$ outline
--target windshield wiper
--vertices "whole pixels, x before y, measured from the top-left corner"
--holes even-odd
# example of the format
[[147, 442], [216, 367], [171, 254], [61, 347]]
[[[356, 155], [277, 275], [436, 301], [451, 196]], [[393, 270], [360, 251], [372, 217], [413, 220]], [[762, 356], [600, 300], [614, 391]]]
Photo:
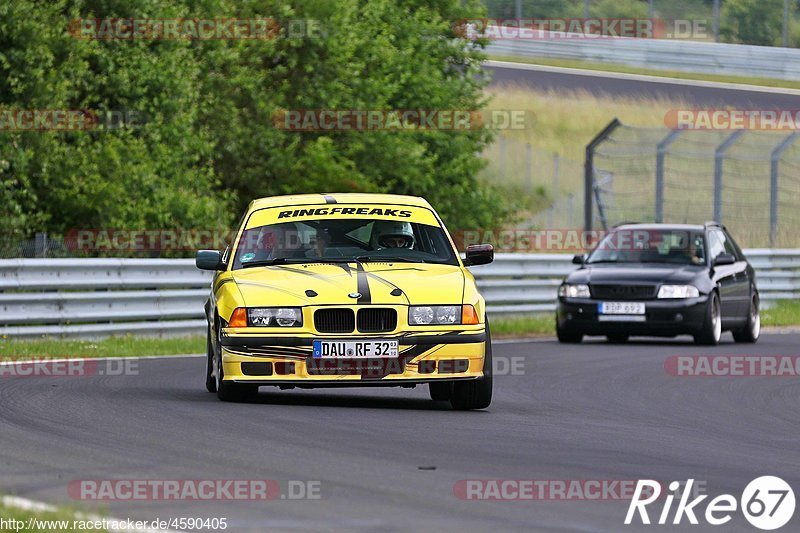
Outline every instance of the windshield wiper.
[[414, 260], [409, 258], [405, 258], [392, 256], [360, 256], [356, 258], [359, 262], [407, 262], [405, 263], [414, 262], [425, 263], [425, 261], [421, 259]]
[[274, 258], [276, 259], [263, 260], [248, 262], [242, 262], [242, 268], [259, 267], [283, 264], [287, 262], [287, 258]]

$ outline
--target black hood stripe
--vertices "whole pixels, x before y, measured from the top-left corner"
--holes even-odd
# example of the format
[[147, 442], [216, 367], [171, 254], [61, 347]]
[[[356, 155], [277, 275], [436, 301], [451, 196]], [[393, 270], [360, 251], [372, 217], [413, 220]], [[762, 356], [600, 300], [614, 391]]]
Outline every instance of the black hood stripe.
[[367, 273], [365, 272], [361, 263], [356, 263], [357, 275], [357, 291], [360, 295], [357, 301], [358, 304], [363, 305], [371, 304], [371, 296], [369, 284], [369, 279]]

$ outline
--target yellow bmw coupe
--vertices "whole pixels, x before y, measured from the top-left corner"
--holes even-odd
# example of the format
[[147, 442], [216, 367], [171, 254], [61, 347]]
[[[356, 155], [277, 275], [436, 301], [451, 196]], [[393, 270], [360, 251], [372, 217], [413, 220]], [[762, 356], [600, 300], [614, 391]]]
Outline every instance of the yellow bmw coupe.
[[484, 301], [467, 266], [486, 264], [494, 259], [491, 245], [468, 246], [463, 262], [439, 216], [426, 200], [415, 197], [380, 194], [310, 194], [264, 198], [250, 203], [232, 245], [224, 251], [200, 250], [195, 261], [199, 269], [215, 271], [206, 311], [208, 327], [206, 388], [227, 402], [251, 399], [260, 386], [277, 386], [283, 389], [352, 386], [390, 386], [411, 387], [427, 384], [433, 401], [449, 401], [454, 409], [481, 409], [490, 406], [492, 395], [491, 342]]

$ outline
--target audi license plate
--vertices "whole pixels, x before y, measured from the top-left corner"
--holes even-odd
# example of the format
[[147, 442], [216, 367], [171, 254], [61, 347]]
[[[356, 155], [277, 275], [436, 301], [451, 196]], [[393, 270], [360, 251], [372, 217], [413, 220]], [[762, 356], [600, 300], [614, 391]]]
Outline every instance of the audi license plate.
[[645, 303], [641, 302], [603, 302], [599, 304], [599, 313], [607, 315], [645, 315]]
[[398, 358], [398, 340], [392, 340], [346, 341], [333, 341], [313, 340], [313, 358], [349, 359], [388, 358]]

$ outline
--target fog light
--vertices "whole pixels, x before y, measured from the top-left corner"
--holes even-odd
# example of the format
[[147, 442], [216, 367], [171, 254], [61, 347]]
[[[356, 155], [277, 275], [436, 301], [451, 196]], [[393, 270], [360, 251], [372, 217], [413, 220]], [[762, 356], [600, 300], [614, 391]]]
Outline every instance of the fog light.
[[267, 363], [257, 362], [243, 362], [241, 365], [241, 370], [243, 375], [252, 376], [271, 376], [273, 373], [273, 368], [272, 363], [266, 362]]
[[682, 314], [680, 313], [679, 313], [675, 315], [675, 321], [680, 322], [682, 322], [684, 318]]
[[430, 374], [434, 372], [436, 368], [436, 360], [423, 360], [418, 363], [418, 373], [423, 374]]
[[287, 375], [295, 373], [295, 362], [276, 362], [274, 365], [275, 369], [275, 373], [278, 375]]
[[465, 359], [456, 359], [452, 360], [442, 360], [439, 362], [438, 369], [439, 373], [462, 373], [467, 371], [469, 367], [469, 361]]

